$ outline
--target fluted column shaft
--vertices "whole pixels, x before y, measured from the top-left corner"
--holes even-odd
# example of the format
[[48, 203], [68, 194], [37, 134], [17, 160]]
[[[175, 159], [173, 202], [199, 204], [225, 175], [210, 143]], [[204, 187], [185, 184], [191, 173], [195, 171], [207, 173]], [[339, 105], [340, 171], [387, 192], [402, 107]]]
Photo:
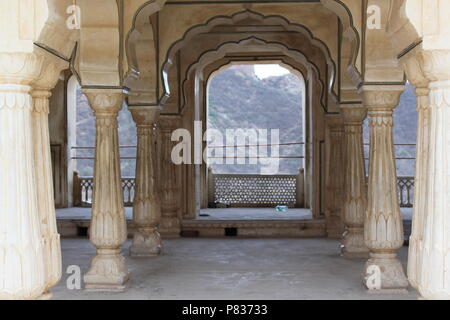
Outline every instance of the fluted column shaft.
[[345, 155], [343, 142], [344, 136], [344, 128], [342, 119], [340, 115], [329, 115], [326, 120], [329, 127], [329, 153], [327, 159], [326, 197], [326, 209], [325, 213], [326, 217], [327, 235], [330, 238], [340, 239], [344, 230], [344, 226], [342, 220], [342, 201], [344, 182], [344, 172], [343, 174], [344, 158]]
[[37, 202], [37, 188], [35, 174], [32, 112], [33, 106], [30, 83], [39, 77], [43, 64], [43, 59], [33, 54], [19, 53], [0, 53], [0, 203], [0, 300], [7, 299], [33, 299], [38, 298], [46, 291], [46, 282], [44, 260], [44, 252], [41, 234], [39, 214]]
[[368, 109], [370, 132], [370, 148], [368, 194], [368, 204], [366, 212], [364, 233], [365, 243], [370, 250], [370, 258], [366, 264], [366, 276], [369, 276], [374, 268], [379, 269], [381, 287], [372, 289], [386, 291], [406, 289], [408, 283], [401, 264], [397, 257], [397, 250], [402, 247], [404, 240], [402, 219], [398, 199], [397, 179], [393, 138], [393, 110], [398, 104], [404, 86], [363, 87], [364, 103]]
[[424, 203], [427, 214], [422, 217], [423, 237], [421, 244], [419, 275], [417, 279], [419, 291], [425, 299], [450, 299], [450, 234], [449, 230], [450, 222], [450, 204], [449, 200], [450, 190], [450, 156], [449, 152], [450, 140], [450, 51], [426, 51], [422, 53], [421, 61], [426, 77], [430, 82], [429, 86], [430, 120], [427, 167], [426, 190], [421, 189], [420, 191], [425, 199]]
[[123, 100], [123, 90], [105, 89], [85, 89], [85, 93], [95, 114], [96, 120], [96, 141], [94, 175], [94, 187], [92, 213], [90, 232], [90, 240], [97, 249], [97, 254], [93, 259], [89, 272], [85, 274], [84, 278], [86, 289], [114, 291], [123, 290], [129, 276], [125, 260], [119, 252], [127, 237], [127, 231], [124, 211], [121, 181], [117, 115], [122, 106]]
[[41, 226], [41, 231], [44, 253], [44, 260], [46, 276], [46, 291], [58, 283], [61, 277], [62, 269], [60, 238], [57, 230], [54, 197], [52, 168], [49, 131], [48, 121], [50, 92], [45, 90], [39, 91], [34, 90], [32, 94], [34, 101], [34, 106], [32, 119], [33, 123], [34, 145], [34, 153], [36, 177], [36, 182], [39, 192], [37, 193], [38, 209]]
[[412, 222], [412, 231], [409, 240], [408, 265], [407, 272], [409, 282], [414, 288], [418, 289], [418, 278], [420, 275], [420, 269], [423, 233], [425, 218], [427, 213], [426, 200], [427, 167], [429, 154], [429, 130], [430, 112], [428, 95], [429, 93], [429, 88], [416, 88], [417, 103], [418, 121], [416, 152], [416, 170], [414, 184], [414, 202]]
[[133, 205], [133, 220], [137, 230], [134, 234], [132, 245], [129, 252], [133, 256], [152, 256], [161, 253], [161, 238], [158, 229], [161, 218], [161, 204], [156, 184], [156, 170], [154, 161], [155, 145], [154, 135], [155, 135], [154, 125], [159, 115], [159, 108], [155, 107], [140, 107], [134, 106], [129, 108], [137, 127], [137, 137], [136, 182], [135, 195]]
[[52, 166], [51, 157], [49, 127], [49, 99], [51, 95], [51, 89], [54, 88], [62, 70], [68, 67], [68, 63], [58, 58], [47, 58], [44, 62], [43, 68], [39, 77], [33, 84], [32, 99], [33, 97], [33, 111], [32, 113], [36, 183], [38, 191], [37, 196], [38, 209], [41, 225], [41, 231], [44, 253], [44, 262], [46, 277], [46, 292], [49, 299], [51, 296], [49, 289], [57, 284], [61, 278], [62, 272], [62, 264], [60, 238], [57, 229], [54, 196]]
[[364, 242], [364, 222], [365, 212], [367, 205], [367, 193], [365, 171], [363, 136], [363, 130], [362, 125], [363, 121], [366, 116], [366, 109], [361, 105], [342, 105], [341, 110], [344, 120], [344, 125], [345, 129], [344, 138], [345, 149], [346, 153], [344, 171], [345, 176], [344, 181], [343, 221], [346, 229], [342, 241], [342, 246], [343, 255], [349, 257], [367, 257], [369, 251]]
[[175, 165], [172, 160], [171, 157], [172, 150], [175, 143], [171, 141], [172, 132], [178, 128], [178, 118], [163, 117], [158, 123], [160, 124], [160, 131], [159, 135], [161, 147], [161, 186], [162, 219], [160, 228], [161, 232], [168, 237], [179, 237], [180, 233], [180, 187], [179, 166]]

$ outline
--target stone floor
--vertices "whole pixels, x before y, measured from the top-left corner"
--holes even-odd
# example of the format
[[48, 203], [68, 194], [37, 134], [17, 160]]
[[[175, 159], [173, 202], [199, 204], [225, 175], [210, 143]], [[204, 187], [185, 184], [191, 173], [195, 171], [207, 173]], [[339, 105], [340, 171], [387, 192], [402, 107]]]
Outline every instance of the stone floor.
[[[224, 299], [385, 299], [417, 299], [417, 292], [411, 288], [408, 294], [394, 294], [388, 295], [368, 294], [362, 284], [360, 276], [365, 260], [349, 260], [339, 256], [338, 241], [322, 239], [205, 239], [184, 238], [164, 241], [163, 255], [151, 258], [130, 258], [124, 250], [131, 275], [127, 290], [122, 293], [96, 293], [79, 290], [67, 290], [66, 285], [67, 274], [63, 274], [62, 280], [53, 290], [55, 299]], [[80, 265], [83, 274], [87, 271], [95, 250], [87, 239], [62, 239], [63, 261], [63, 271], [70, 265]], [[403, 247], [400, 251], [401, 261], [406, 264], [407, 247]], [[123, 247], [128, 248], [130, 241]]]

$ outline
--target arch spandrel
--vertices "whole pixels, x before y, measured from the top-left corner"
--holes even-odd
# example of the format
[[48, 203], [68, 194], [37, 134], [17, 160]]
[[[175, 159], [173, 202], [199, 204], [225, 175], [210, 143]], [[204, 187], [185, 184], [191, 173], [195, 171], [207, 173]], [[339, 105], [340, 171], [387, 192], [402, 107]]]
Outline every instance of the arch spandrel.
[[[274, 42], [283, 43], [291, 49], [304, 53], [312, 63], [314, 63], [320, 72], [320, 78], [322, 82], [328, 86], [328, 92], [331, 92], [331, 96], [335, 97], [334, 93], [331, 89], [333, 85], [334, 76], [335, 72], [334, 65], [324, 54], [320, 49], [311, 45], [307, 38], [301, 34], [295, 34], [295, 37], [290, 33], [256, 33], [257, 38], [269, 42]], [[201, 34], [193, 38], [191, 43], [196, 43], [196, 46], [191, 46], [181, 50], [182, 61], [180, 61], [181, 65], [179, 68], [181, 74], [185, 74], [190, 65], [197, 60], [199, 55], [210, 50], [214, 50], [222, 44], [226, 42], [236, 42], [250, 37], [254, 33], [250, 33], [241, 32], [233, 34], [217, 34], [213, 32], [210, 34]], [[264, 49], [259, 47], [259, 50]]]
[[67, 21], [69, 17], [67, 10], [73, 4], [73, 0], [47, 0], [47, 5], [44, 9], [46, 19], [35, 42], [36, 45], [43, 47], [55, 53], [64, 59], [69, 60], [70, 58], [76, 42], [79, 38], [79, 31], [76, 29], [70, 29], [67, 25]]
[[[139, 67], [138, 56], [146, 53], [139, 53], [139, 42], [149, 40], [148, 29], [149, 21], [152, 28], [153, 35], [152, 38], [156, 38], [155, 33], [154, 19], [150, 18], [154, 14], [162, 9], [166, 1], [166, 0], [130, 0], [124, 3], [124, 53], [123, 62], [125, 73], [125, 83], [133, 81], [143, 72]], [[154, 46], [150, 48], [148, 46], [145, 50], [151, 50], [153, 56], [156, 56], [156, 49]], [[156, 89], [156, 83], [152, 84]]]
[[364, 84], [377, 83], [396, 83], [398, 84], [404, 81], [404, 72], [398, 61], [397, 57], [398, 53], [395, 47], [392, 45], [391, 40], [387, 31], [389, 15], [390, 15], [390, 7], [388, 2], [381, 2], [373, 0], [369, 0], [366, 6], [378, 6], [380, 18], [379, 20], [380, 26], [371, 28], [366, 25], [366, 28], [364, 42], [365, 47], [364, 62], [364, 69], [363, 78]]
[[[448, 25], [448, 21], [450, 9], [450, 2], [438, 0], [434, 1], [422, 0], [397, 0], [399, 1], [389, 0], [389, 22], [387, 30], [393, 45], [398, 53], [398, 58], [402, 58], [410, 53], [418, 47], [424, 50], [446, 50], [450, 49], [450, 28]], [[412, 57], [416, 54], [412, 52]]]
[[[242, 7], [238, 5], [237, 10], [231, 10], [232, 6], [219, 7], [212, 11], [207, 5], [202, 11], [201, 19], [199, 19], [199, 13], [191, 12], [192, 8], [187, 6], [183, 8], [183, 13], [165, 8], [160, 12], [161, 30], [160, 56], [167, 59], [161, 59], [161, 69], [165, 60], [170, 62], [176, 52], [187, 43], [188, 43], [192, 37], [199, 33], [208, 32], [213, 28], [220, 25], [234, 25], [250, 17], [256, 20], [260, 20], [262, 24], [283, 26], [286, 30], [299, 32], [308, 36], [315, 45], [320, 47], [332, 57], [331, 61], [337, 61], [337, 44], [336, 40], [337, 20], [336, 21], [336, 28], [333, 32], [327, 27], [331, 14], [328, 10], [324, 10], [320, 4], [310, 4], [306, 7], [314, 6], [317, 12], [313, 14], [307, 10], [299, 10], [294, 22], [284, 18], [284, 11], [290, 14], [293, 10], [288, 6], [273, 6], [276, 8], [282, 7], [284, 8], [280, 14], [270, 11], [272, 15], [266, 16], [258, 12], [258, 5], [253, 5], [251, 10], [246, 10], [242, 11]], [[170, 19], [179, 20], [189, 20], [188, 24], [177, 25], [169, 22], [169, 13], [173, 13], [176, 16], [181, 14], [181, 17]], [[329, 32], [329, 39], [325, 39], [316, 37], [314, 28], [318, 27]], [[209, 20], [204, 17], [209, 11], [211, 15]], [[189, 15], [189, 19], [182, 18]], [[167, 15], [167, 19], [163, 18]]]
[[338, 16], [342, 26], [342, 45], [346, 46], [345, 50], [349, 52], [347, 59], [343, 61], [341, 73], [349, 73], [350, 78], [354, 85], [359, 84], [362, 80], [362, 66], [363, 62], [361, 53], [363, 44], [361, 37], [363, 26], [361, 22], [363, 20], [362, 13], [362, 0], [320, 0], [321, 4]]
[[[328, 84], [328, 90], [332, 99], [336, 100], [336, 96], [332, 89], [334, 85], [336, 77], [336, 64], [331, 58], [329, 48], [321, 40], [314, 38], [310, 31], [299, 25], [293, 25], [287, 20], [282, 17], [276, 16], [264, 16], [256, 12], [246, 10], [229, 17], [220, 17], [210, 20], [207, 24], [199, 26], [187, 31], [182, 39], [175, 42], [171, 47], [163, 64], [161, 75], [163, 82], [161, 89], [162, 96], [166, 96], [170, 95], [170, 87], [167, 85], [169, 81], [168, 76], [169, 71], [175, 63], [175, 56], [178, 51], [187, 46], [191, 46], [195, 38], [202, 34], [206, 33], [219, 26], [233, 26], [238, 25], [242, 21], [247, 21], [251, 18], [262, 26], [266, 25], [273, 26], [281, 26], [287, 31], [297, 32], [308, 39], [309, 47], [319, 48], [326, 58], [326, 69], [328, 74], [324, 76], [324, 83]], [[214, 35], [220, 38], [220, 34]]]

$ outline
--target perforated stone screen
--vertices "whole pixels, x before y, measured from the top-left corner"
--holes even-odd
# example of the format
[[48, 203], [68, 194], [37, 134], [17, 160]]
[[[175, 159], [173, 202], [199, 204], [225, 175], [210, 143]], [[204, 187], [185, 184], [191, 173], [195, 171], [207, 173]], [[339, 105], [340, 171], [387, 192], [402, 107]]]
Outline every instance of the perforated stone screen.
[[214, 175], [214, 197], [216, 203], [226, 203], [232, 205], [261, 206], [266, 205], [282, 205], [295, 206], [296, 202], [296, 175], [278, 175], [274, 176], [254, 175]]

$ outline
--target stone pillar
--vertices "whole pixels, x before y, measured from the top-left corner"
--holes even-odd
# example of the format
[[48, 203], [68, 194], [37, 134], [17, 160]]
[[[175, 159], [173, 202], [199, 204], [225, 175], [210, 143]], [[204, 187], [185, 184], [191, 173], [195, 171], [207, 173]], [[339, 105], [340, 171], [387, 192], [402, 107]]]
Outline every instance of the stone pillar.
[[129, 276], [124, 257], [120, 254], [120, 250], [127, 237], [127, 231], [123, 203], [123, 196], [121, 182], [117, 114], [122, 107], [124, 95], [122, 89], [85, 89], [84, 91], [95, 114], [96, 120], [96, 142], [94, 176], [94, 187], [92, 213], [90, 232], [90, 240], [97, 250], [97, 255], [93, 258], [90, 270], [84, 276], [86, 290], [122, 291]]
[[32, 111], [33, 107], [32, 98], [30, 94], [32, 81], [37, 79], [42, 69], [44, 59], [34, 54], [24, 53], [0, 53], [0, 224], [0, 300], [7, 299], [34, 299], [39, 298], [43, 295], [47, 288], [43, 246], [37, 200], [37, 189], [34, 156]]
[[62, 269], [60, 237], [57, 231], [53, 184], [52, 168], [50, 144], [48, 115], [49, 113], [49, 98], [51, 95], [51, 89], [55, 86], [60, 74], [62, 70], [68, 67], [68, 63], [61, 61], [50, 61], [47, 59], [38, 80], [33, 85], [32, 98], [33, 96], [33, 111], [32, 115], [34, 146], [34, 154], [37, 191], [37, 199], [38, 211], [40, 219], [42, 241], [44, 252], [44, 263], [46, 279], [46, 293], [50, 299], [49, 289], [58, 283], [61, 277]]
[[167, 237], [179, 237], [181, 229], [180, 222], [180, 204], [181, 200], [180, 193], [181, 188], [180, 183], [180, 177], [179, 172], [180, 166], [175, 165], [171, 159], [172, 148], [176, 143], [171, 141], [172, 132], [179, 127], [179, 119], [177, 118], [165, 116], [160, 118], [160, 134], [159, 134], [161, 150], [161, 190], [162, 218], [160, 228], [160, 232]]
[[414, 184], [414, 201], [412, 223], [412, 231], [409, 240], [408, 263], [407, 273], [409, 281], [412, 287], [418, 289], [418, 277], [420, 276], [422, 243], [425, 218], [427, 214], [425, 192], [426, 194], [427, 166], [429, 154], [429, 104], [428, 100], [429, 88], [416, 88], [418, 120], [416, 155], [416, 170]]
[[450, 51], [440, 50], [442, 51], [426, 51], [422, 53], [422, 65], [426, 77], [430, 82], [429, 87], [430, 91], [429, 96], [430, 109], [429, 111], [430, 121], [427, 168], [426, 174], [427, 178], [427, 185], [426, 190], [420, 189], [425, 201], [427, 214], [423, 218], [423, 234], [421, 258], [421, 267], [417, 271], [421, 275], [417, 278], [419, 291], [425, 299], [450, 299], [450, 261], [449, 257], [450, 247], [449, 231], [450, 221], [450, 204], [449, 200], [450, 190], [450, 61]]
[[326, 185], [326, 208], [325, 212], [327, 229], [327, 235], [329, 238], [340, 239], [344, 230], [344, 226], [342, 220], [342, 205], [344, 174], [343, 175], [344, 157], [344, 150], [343, 146], [344, 130], [342, 119], [340, 115], [327, 115], [326, 120], [329, 130], [329, 141], [328, 146]]
[[429, 138], [430, 134], [429, 129], [430, 116], [428, 80], [426, 79], [420, 64], [420, 60], [416, 56], [406, 61], [405, 68], [409, 80], [416, 88], [418, 120], [416, 154], [416, 168], [414, 184], [414, 203], [412, 221], [412, 231], [409, 240], [408, 265], [407, 270], [408, 279], [412, 287], [418, 289], [418, 278], [420, 275], [422, 244], [425, 218], [427, 214], [426, 204], [427, 174], [427, 167], [429, 155]]
[[161, 240], [158, 228], [161, 218], [161, 204], [156, 184], [156, 170], [154, 160], [155, 147], [154, 138], [154, 125], [159, 115], [160, 108], [150, 106], [130, 106], [129, 109], [137, 126], [137, 137], [136, 184], [135, 195], [133, 205], [133, 219], [136, 229], [130, 249], [130, 255], [143, 257], [157, 255], [161, 252]]
[[362, 123], [366, 116], [366, 109], [361, 105], [341, 105], [341, 112], [343, 116], [345, 129], [344, 140], [346, 154], [344, 170], [345, 178], [344, 176], [343, 221], [346, 228], [342, 242], [343, 255], [347, 257], [367, 257], [369, 252], [367, 247], [364, 242], [364, 219], [367, 202], [367, 193], [364, 154], [363, 135], [363, 130]]
[[368, 204], [365, 219], [364, 234], [365, 242], [370, 251], [370, 258], [365, 265], [365, 274], [367, 281], [371, 275], [379, 278], [381, 287], [369, 288], [380, 292], [403, 290], [409, 285], [401, 264], [397, 257], [397, 251], [404, 244], [403, 225], [399, 204], [395, 158], [393, 140], [393, 110], [398, 104], [401, 95], [404, 89], [402, 85], [392, 86], [366, 86], [362, 88], [364, 103], [368, 110], [370, 131], [370, 148], [368, 194]]

